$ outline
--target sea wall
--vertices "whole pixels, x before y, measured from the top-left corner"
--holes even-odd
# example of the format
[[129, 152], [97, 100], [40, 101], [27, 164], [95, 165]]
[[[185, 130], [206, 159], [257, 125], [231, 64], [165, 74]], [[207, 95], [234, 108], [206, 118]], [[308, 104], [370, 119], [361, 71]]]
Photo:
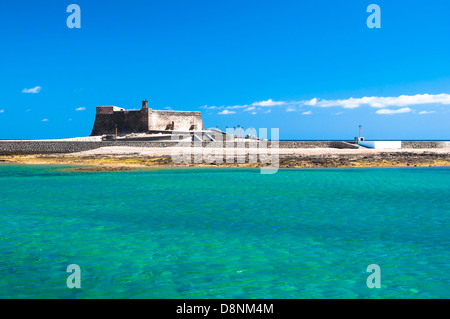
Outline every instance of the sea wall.
[[[195, 146], [190, 142], [164, 141], [118, 141], [98, 141], [94, 142], [88, 141], [0, 141], [0, 155], [21, 155], [42, 154], [65, 153], [70, 153], [83, 151], [110, 146], [150, 147], [168, 147], [180, 145], [187, 146]], [[343, 142], [311, 141], [280, 141], [277, 146], [281, 148], [353, 148], [357, 146]], [[214, 147], [225, 146], [225, 143], [203, 142], [202, 147]], [[249, 145], [255, 145], [255, 143], [234, 142], [234, 147], [249, 147]], [[270, 147], [271, 143], [267, 141], [267, 145]]]
[[435, 148], [446, 148], [450, 147], [450, 142], [448, 141], [402, 141], [402, 148], [411, 149]]
[[70, 153], [84, 151], [109, 146], [122, 146], [145, 147], [169, 147], [177, 144], [173, 142], [142, 142], [120, 141], [105, 141], [97, 142], [79, 141], [75, 142], [49, 141], [0, 141], [0, 155], [18, 155], [41, 154], [64, 153]]
[[[113, 146], [148, 147], [168, 147], [180, 145], [187, 146], [195, 144], [188, 142], [166, 141], [100, 141], [95, 142], [85, 141], [52, 141], [0, 141], [0, 155], [17, 155], [40, 154], [65, 153], [70, 153], [84, 151], [102, 147]], [[346, 142], [332, 141], [281, 141], [277, 143], [279, 148], [357, 148], [358, 146]], [[450, 147], [450, 142], [419, 142], [409, 141], [407, 142], [402, 142], [402, 148], [437, 148]], [[225, 146], [225, 143], [203, 142], [202, 147], [217, 147], [221, 145]], [[249, 145], [255, 145], [255, 143], [236, 142], [233, 147], [249, 147]], [[268, 142], [266, 144], [270, 147], [272, 143]]]
[[337, 148], [342, 149], [346, 148], [355, 149], [359, 147], [357, 145], [346, 142], [340, 141], [280, 141], [279, 144], [279, 148]]

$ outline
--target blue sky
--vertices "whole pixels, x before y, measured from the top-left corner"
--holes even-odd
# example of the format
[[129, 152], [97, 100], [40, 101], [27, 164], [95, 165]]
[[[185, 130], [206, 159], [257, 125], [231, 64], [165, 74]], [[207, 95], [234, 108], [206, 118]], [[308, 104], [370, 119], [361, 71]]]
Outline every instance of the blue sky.
[[[153, 109], [200, 110], [206, 127], [220, 127], [240, 125], [246, 127], [280, 128], [280, 139], [351, 139], [357, 135], [359, 124], [363, 125], [363, 135], [369, 139], [450, 139], [450, 1], [377, 1], [350, 0], [346, 1], [266, 1], [262, 0], [154, 1], [135, 0], [121, 1], [86, 0], [0, 1], [0, 139], [23, 138], [56, 138], [90, 135], [97, 105], [114, 105], [131, 109], [139, 108], [144, 97]], [[366, 7], [373, 2], [381, 7], [381, 29], [368, 29]], [[73, 2], [81, 7], [81, 29], [68, 29], [66, 8]]]

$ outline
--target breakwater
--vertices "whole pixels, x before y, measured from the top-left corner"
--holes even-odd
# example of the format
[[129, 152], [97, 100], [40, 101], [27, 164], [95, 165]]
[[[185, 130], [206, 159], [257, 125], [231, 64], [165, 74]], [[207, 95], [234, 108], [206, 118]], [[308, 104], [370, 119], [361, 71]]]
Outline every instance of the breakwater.
[[[144, 148], [151, 147], [171, 147], [179, 145], [185, 146], [194, 145], [194, 143], [188, 142], [166, 141], [127, 141], [123, 140], [111, 141], [55, 141], [49, 140], [31, 141], [19, 141], [10, 140], [6, 141], [0, 141], [0, 155], [21, 155], [71, 153], [96, 149], [101, 147], [116, 146], [121, 146], [140, 147]], [[342, 141], [281, 141], [277, 143], [279, 148], [336, 148], [340, 149], [347, 148], [358, 148], [357, 145]], [[406, 141], [402, 143], [402, 148], [410, 149], [441, 148], [450, 147], [450, 142], [432, 141]], [[216, 147], [225, 146], [225, 143], [203, 142], [202, 147]], [[255, 145], [255, 142], [234, 142], [234, 147], [249, 147], [249, 145]], [[269, 148], [272, 142], [267, 142]]]
[[434, 148], [446, 148], [450, 147], [450, 142], [448, 141], [402, 141], [402, 148], [409, 149], [415, 149]]

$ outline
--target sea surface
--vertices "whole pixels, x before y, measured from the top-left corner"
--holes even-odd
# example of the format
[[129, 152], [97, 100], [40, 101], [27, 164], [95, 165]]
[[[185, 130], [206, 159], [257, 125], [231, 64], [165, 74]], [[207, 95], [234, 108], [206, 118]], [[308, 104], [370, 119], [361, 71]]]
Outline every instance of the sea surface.
[[[272, 175], [261, 175], [258, 169], [173, 169], [97, 173], [65, 171], [63, 167], [0, 165], [0, 298], [450, 298], [450, 168], [366, 168], [344, 169], [283, 169]], [[81, 289], [69, 289], [66, 284], [69, 264], [78, 264], [81, 270]], [[366, 281], [369, 275], [366, 268], [372, 264], [379, 265], [381, 272], [381, 288], [368, 288]]]

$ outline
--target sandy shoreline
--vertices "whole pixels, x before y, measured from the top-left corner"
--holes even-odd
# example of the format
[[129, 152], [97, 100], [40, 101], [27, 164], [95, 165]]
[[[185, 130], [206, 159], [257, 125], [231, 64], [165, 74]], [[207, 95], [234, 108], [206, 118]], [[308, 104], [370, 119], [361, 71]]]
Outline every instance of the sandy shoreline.
[[[276, 150], [280, 156], [298, 155], [299, 156], [326, 155], [346, 155], [350, 154], [359, 155], [370, 155], [384, 153], [404, 153], [419, 154], [428, 153], [450, 155], [450, 148], [415, 149], [377, 149], [379, 150], [365, 148], [353, 149], [321, 148], [281, 148]], [[147, 147], [113, 146], [108, 147], [103, 147], [91, 150], [80, 152], [65, 154], [62, 156], [67, 157], [107, 156], [129, 156], [131, 155], [140, 157], [149, 156], [171, 156], [173, 152], [186, 152], [190, 150], [194, 155], [202, 152], [206, 149], [198, 148], [172, 147]], [[249, 152], [263, 153], [270, 154], [271, 148], [265, 149], [255, 148], [251, 149], [247, 148], [234, 148], [233, 150], [239, 154], [249, 154]], [[227, 152], [224, 148], [223, 153]]]
[[[95, 171], [114, 171], [153, 167], [255, 167], [253, 168], [268, 166], [268, 163], [249, 163], [249, 152], [259, 155], [264, 154], [270, 155], [270, 149], [235, 149], [234, 151], [238, 154], [233, 163], [227, 163], [224, 157], [222, 163], [208, 163], [204, 160], [209, 157], [205, 155], [200, 163], [194, 163], [194, 156], [202, 153], [205, 150], [191, 148], [192, 158], [191, 163], [175, 163], [172, 159], [172, 154], [179, 154], [190, 150], [185, 148], [175, 147], [156, 147], [148, 148], [121, 146], [103, 147], [87, 151], [64, 154], [36, 155], [10, 155], [0, 156], [0, 163], [28, 164], [67, 165], [81, 166], [76, 170]], [[303, 149], [299, 148], [295, 149], [277, 149], [279, 160], [277, 165], [281, 168], [311, 168], [368, 167], [450, 166], [450, 148], [418, 149], [390, 149], [378, 150], [361, 148], [357, 149], [313, 148]], [[236, 158], [245, 159], [245, 163], [236, 163]], [[225, 154], [226, 150], [211, 149], [208, 151], [221, 151]]]

